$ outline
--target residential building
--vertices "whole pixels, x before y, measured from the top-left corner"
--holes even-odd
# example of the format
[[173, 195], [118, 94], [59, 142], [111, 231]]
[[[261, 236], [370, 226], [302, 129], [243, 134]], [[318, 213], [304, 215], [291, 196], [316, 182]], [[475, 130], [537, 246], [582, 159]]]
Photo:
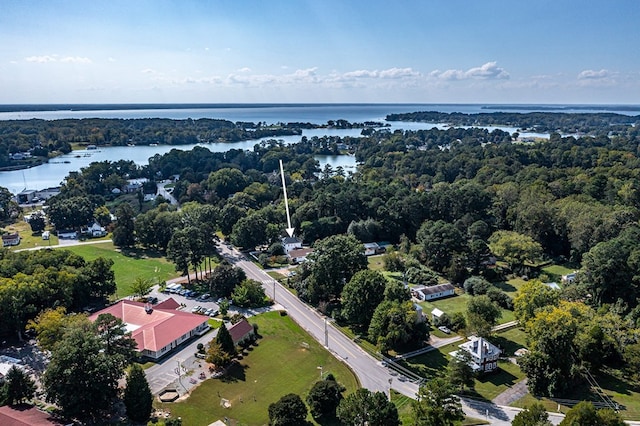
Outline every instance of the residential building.
[[372, 243], [364, 243], [364, 252], [365, 256], [371, 256], [377, 254], [379, 249], [379, 245], [374, 242], [370, 242]]
[[415, 287], [411, 289], [411, 293], [413, 297], [421, 301], [433, 300], [441, 298], [455, 295], [455, 288], [452, 284], [448, 283], [444, 284], [432, 286], [427, 286]]
[[242, 320], [231, 326], [228, 330], [231, 337], [233, 341], [234, 345], [238, 345], [250, 339], [251, 339], [255, 336], [255, 332], [253, 327], [247, 320], [243, 318]]
[[18, 232], [14, 232], [16, 233], [2, 235], [2, 239], [3, 247], [14, 246], [16, 246], [20, 244], [21, 238]]
[[152, 305], [128, 300], [124, 300], [91, 315], [89, 319], [93, 321], [101, 314], [109, 313], [125, 322], [127, 331], [131, 332], [133, 338], [136, 342], [138, 351], [141, 355], [151, 359], [156, 360], [166, 355], [181, 344], [193, 337], [202, 335], [209, 329], [208, 317], [178, 310], [179, 304], [174, 299], [170, 298], [152, 307]]
[[309, 254], [313, 253], [313, 249], [311, 248], [302, 248], [298, 249], [295, 249], [288, 252], [288, 256], [291, 262], [294, 263], [301, 263], [306, 261]]
[[302, 240], [296, 237], [284, 237], [281, 241], [285, 251], [288, 254], [293, 250], [302, 248]]
[[[459, 345], [460, 350], [466, 351], [471, 354], [471, 366], [474, 372], [490, 372], [498, 369], [497, 362], [501, 353], [501, 350], [488, 341], [481, 337], [471, 336], [469, 341]], [[449, 355], [456, 356], [458, 351], [452, 353]]]

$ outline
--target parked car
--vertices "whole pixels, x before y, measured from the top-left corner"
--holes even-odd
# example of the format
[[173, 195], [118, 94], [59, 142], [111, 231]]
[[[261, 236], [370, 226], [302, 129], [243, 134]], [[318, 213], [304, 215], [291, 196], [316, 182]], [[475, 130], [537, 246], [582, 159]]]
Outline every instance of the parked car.
[[153, 296], [149, 297], [147, 299], [148, 304], [149, 303], [154, 304], [158, 303], [158, 298]]
[[209, 316], [214, 310], [213, 308], [209, 308], [207, 309], [202, 313], [205, 315]]
[[214, 317], [219, 314], [218, 313], [219, 311], [215, 309], [212, 309], [210, 313], [209, 312], [208, 316], [213, 317]]
[[197, 298], [198, 301], [205, 301], [210, 298], [210, 294], [206, 293], [202, 295]]
[[451, 331], [448, 327], [444, 326], [440, 326], [437, 328], [441, 331], [446, 334], [450, 334], [451, 332]]
[[202, 308], [201, 306], [197, 306], [192, 309], [192, 313], [198, 313]]

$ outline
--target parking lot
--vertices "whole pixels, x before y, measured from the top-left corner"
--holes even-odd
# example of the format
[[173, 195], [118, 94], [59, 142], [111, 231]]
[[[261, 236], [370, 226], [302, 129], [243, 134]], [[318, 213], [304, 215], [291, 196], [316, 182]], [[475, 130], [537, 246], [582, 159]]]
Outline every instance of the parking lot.
[[[153, 297], [157, 298], [157, 302], [153, 304], [159, 303], [171, 297], [183, 306], [182, 310], [195, 313], [204, 314], [207, 310], [211, 310], [206, 314], [209, 316], [214, 316], [218, 314], [220, 308], [218, 303], [211, 297], [209, 297], [203, 300], [201, 295], [196, 295], [196, 296], [177, 293], [171, 293], [167, 292], [163, 293], [158, 291], [158, 287], [154, 287], [147, 297], [148, 299]], [[195, 312], [196, 307], [202, 308], [197, 312]], [[231, 305], [229, 311], [233, 311]]]

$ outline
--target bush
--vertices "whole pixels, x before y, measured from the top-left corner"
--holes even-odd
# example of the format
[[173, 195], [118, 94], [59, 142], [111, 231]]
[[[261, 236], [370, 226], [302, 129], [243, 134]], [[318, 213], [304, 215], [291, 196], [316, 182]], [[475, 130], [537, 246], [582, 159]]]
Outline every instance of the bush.
[[465, 292], [473, 296], [486, 294], [489, 289], [491, 285], [488, 281], [481, 277], [474, 276], [465, 280], [463, 285]]
[[513, 301], [506, 293], [499, 289], [495, 287], [490, 287], [486, 293], [490, 300], [495, 303], [499, 306], [505, 309], [509, 310], [513, 310]]
[[448, 326], [450, 329], [456, 332], [465, 328], [466, 328], [466, 319], [464, 313], [460, 312], [456, 312], [451, 316], [450, 321], [450, 326]]

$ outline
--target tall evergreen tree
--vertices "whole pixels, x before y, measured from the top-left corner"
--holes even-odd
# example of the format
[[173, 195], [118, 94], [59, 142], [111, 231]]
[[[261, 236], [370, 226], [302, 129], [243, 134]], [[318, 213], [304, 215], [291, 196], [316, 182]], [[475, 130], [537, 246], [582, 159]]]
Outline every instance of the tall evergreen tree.
[[5, 377], [4, 389], [3, 393], [6, 399], [7, 404], [12, 405], [21, 403], [33, 397], [36, 389], [34, 382], [28, 374], [14, 365], [8, 371]]
[[235, 355], [236, 349], [231, 336], [224, 323], [219, 329], [217, 334], [216, 341], [220, 346], [222, 350], [230, 355]]
[[126, 408], [127, 416], [132, 420], [138, 422], [146, 422], [150, 417], [152, 409], [153, 397], [143, 370], [139, 364], [133, 363], [127, 377], [126, 388], [124, 394], [124, 403]]

